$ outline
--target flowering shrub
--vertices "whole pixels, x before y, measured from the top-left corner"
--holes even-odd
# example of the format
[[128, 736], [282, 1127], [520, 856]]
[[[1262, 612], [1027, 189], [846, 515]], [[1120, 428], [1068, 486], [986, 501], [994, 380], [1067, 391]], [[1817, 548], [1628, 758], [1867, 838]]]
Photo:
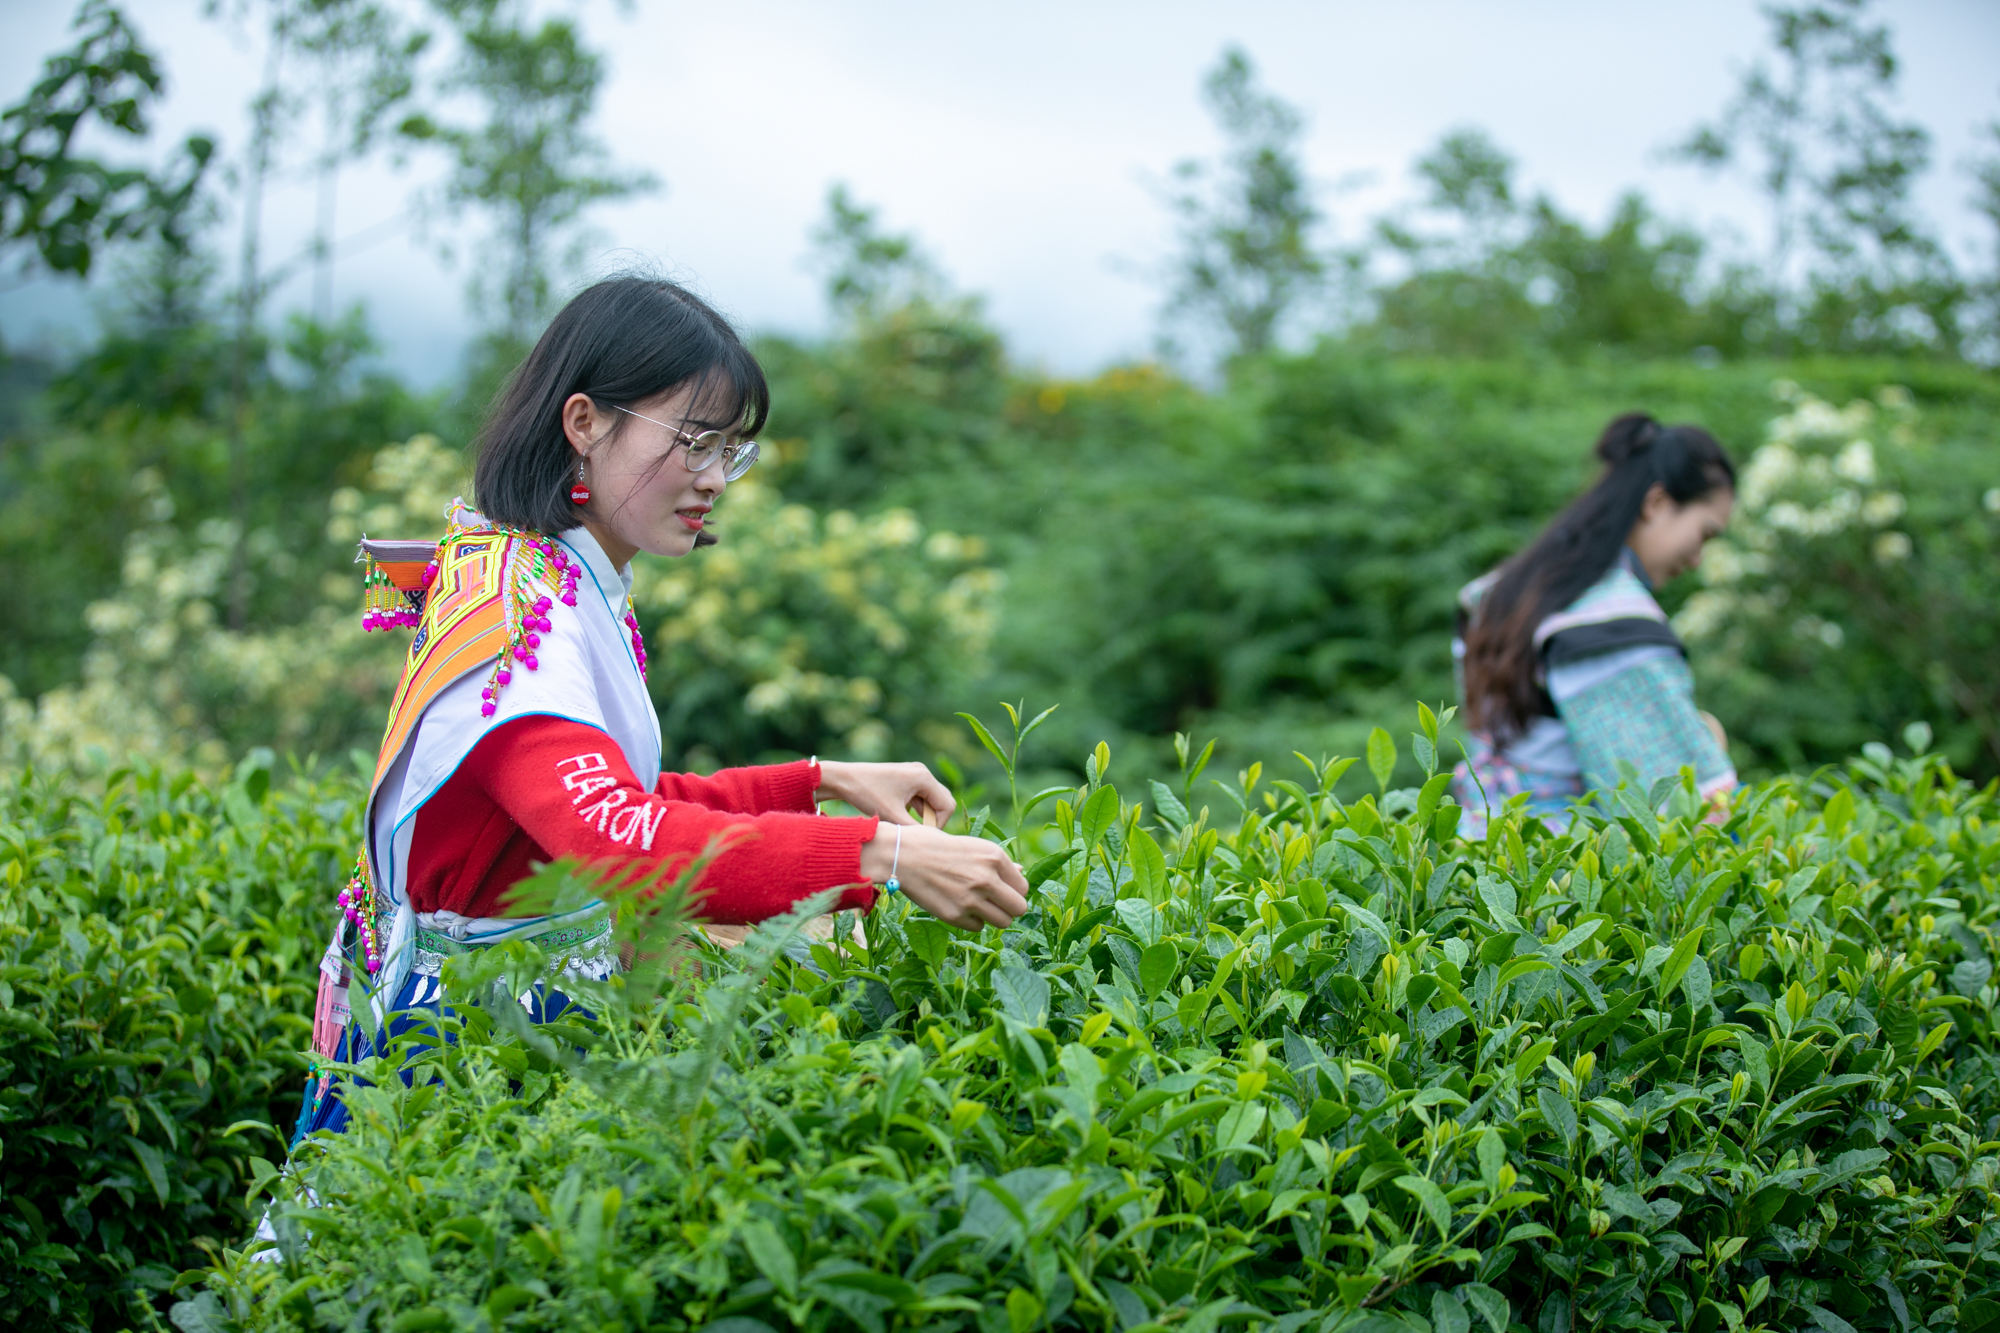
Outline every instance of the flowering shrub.
[[1002, 575], [982, 564], [983, 542], [942, 531], [927, 533], [911, 512], [895, 508], [864, 518], [840, 509], [825, 515], [783, 500], [769, 487], [747, 478], [732, 485], [724, 501], [721, 544], [677, 561], [642, 556], [635, 564], [634, 598], [653, 653], [651, 679], [666, 739], [693, 767], [712, 766], [718, 756], [819, 752], [863, 759], [887, 758], [897, 742], [935, 748], [941, 737], [923, 727], [921, 709], [981, 667], [993, 630]]
[[[980, 668], [993, 628], [1002, 575], [984, 565], [981, 540], [925, 530], [907, 510], [819, 515], [748, 479], [734, 484], [720, 512], [726, 543], [676, 562], [639, 557], [634, 592], [654, 648], [651, 680], [669, 744], [696, 766], [778, 750], [876, 757], [919, 740], [917, 711]], [[470, 489], [462, 458], [430, 435], [378, 450], [364, 485], [335, 491], [324, 536], [304, 550], [286, 550], [267, 530], [251, 534], [247, 558], [265, 565], [324, 564], [319, 600], [288, 624], [231, 630], [220, 615], [238, 542], [232, 525], [212, 519], [188, 534], [164, 521], [131, 534], [117, 594], [90, 605], [85, 615], [94, 635], [80, 684], [51, 691], [31, 705], [0, 677], [0, 761], [90, 764], [92, 753], [194, 763], [214, 772], [251, 745], [267, 743], [304, 753], [372, 741], [401, 666], [407, 635], [363, 633], [359, 626], [360, 583], [348, 562], [360, 536], [441, 537], [447, 502]], [[157, 490], [158, 476], [141, 472], [134, 485]]]
[[[587, 989], [599, 1019], [537, 1033], [513, 999], [544, 965], [529, 946], [503, 946], [448, 976], [464, 1015], [455, 1047], [410, 1053], [426, 1071], [411, 1089], [374, 1064], [349, 1133], [306, 1150], [277, 1189], [278, 1262], [228, 1255], [173, 1313], [183, 1330], [354, 1328], [898, 1329], [1350, 1330], [1991, 1328], [2000, 1322], [2000, 1145], [1993, 973], [2000, 850], [1994, 788], [1974, 791], [1935, 756], [1898, 759], [1881, 745], [1816, 781], [1785, 778], [1738, 791], [1726, 823], [1706, 824], [1690, 781], [1626, 794], [1561, 835], [1514, 814], [1465, 842], [1439, 774], [1418, 790], [1342, 803], [1331, 788], [1351, 760], [1197, 785], [1205, 754], [1135, 803], [1110, 785], [1107, 749], [1089, 756], [1085, 784], [1053, 794], [1054, 825], [1015, 837], [1037, 890], [1013, 928], [962, 936], [890, 899], [856, 935], [789, 957], [790, 926], [768, 927], [732, 958]], [[1385, 787], [1397, 758], [1382, 737], [1369, 765]], [[1418, 767], [1435, 767], [1435, 721], [1424, 714]]]
[[2000, 602], [2000, 484], [1989, 441], [1942, 445], [1927, 438], [1909, 393], [1892, 387], [1838, 408], [1782, 381], [1775, 391], [1786, 406], [1742, 471], [1737, 510], [1727, 537], [1710, 543], [1701, 570], [1702, 587], [1680, 609], [1674, 623], [1695, 652], [1704, 687], [1718, 690], [1717, 711], [1745, 736], [1802, 762], [1801, 740], [1853, 745], [1866, 733], [1858, 716], [1934, 717], [1945, 749], [1966, 763], [2000, 763], [2000, 693], [1990, 665], [2000, 654], [1992, 607]]
[[[407, 641], [359, 630], [359, 580], [345, 565], [361, 532], [416, 536], [443, 535], [442, 507], [455, 491], [463, 464], [430, 435], [377, 451], [365, 490], [344, 487], [333, 495], [327, 531], [296, 550], [268, 529], [255, 530], [244, 544], [244, 558], [287, 574], [319, 564], [329, 567], [315, 602], [286, 624], [230, 629], [221, 616], [238, 544], [236, 529], [224, 519], [205, 520], [191, 535], [163, 520], [128, 537], [119, 589], [84, 612], [93, 635], [80, 684], [49, 691], [31, 705], [0, 689], [0, 761], [91, 765], [91, 755], [195, 764], [213, 772], [255, 744], [272, 744], [300, 753], [333, 749], [373, 738], [397, 678]], [[141, 471], [133, 483], [143, 494], [159, 491], [158, 475]]]

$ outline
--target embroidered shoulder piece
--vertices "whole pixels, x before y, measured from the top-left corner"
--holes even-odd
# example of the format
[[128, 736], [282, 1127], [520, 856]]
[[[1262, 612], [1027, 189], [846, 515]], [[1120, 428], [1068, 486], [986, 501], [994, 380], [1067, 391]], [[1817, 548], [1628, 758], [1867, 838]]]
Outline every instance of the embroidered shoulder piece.
[[364, 599], [362, 629], [366, 631], [413, 627], [419, 624], [426, 592], [438, 573], [435, 556], [438, 543], [426, 540], [385, 540], [364, 538], [359, 544], [356, 561], [364, 565]]
[[482, 696], [481, 715], [494, 716], [500, 691], [511, 681], [515, 666], [535, 671], [543, 636], [554, 631], [549, 615], [557, 601], [574, 608], [581, 568], [558, 544], [540, 534], [487, 523], [455, 523], [439, 543], [364, 539], [359, 557], [366, 565], [363, 629], [414, 627], [417, 631], [393, 701], [374, 779], [378, 785], [425, 709], [440, 691], [485, 659], [493, 663]]

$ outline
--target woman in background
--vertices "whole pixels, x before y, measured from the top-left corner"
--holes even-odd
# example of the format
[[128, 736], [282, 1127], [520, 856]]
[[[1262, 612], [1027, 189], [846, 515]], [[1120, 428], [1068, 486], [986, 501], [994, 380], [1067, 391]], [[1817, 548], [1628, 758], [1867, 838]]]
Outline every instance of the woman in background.
[[1717, 799], [1737, 784], [1718, 723], [1696, 709], [1686, 653], [1654, 595], [1657, 588], [1698, 565], [1702, 546], [1726, 527], [1734, 502], [1735, 468], [1715, 437], [1697, 426], [1664, 426], [1643, 413], [1613, 419], [1595, 446], [1606, 471], [1592, 488], [1558, 515], [1527, 549], [1460, 591], [1457, 657], [1471, 760], [1455, 773], [1454, 794], [1467, 811], [1466, 831], [1477, 834], [1510, 797], [1526, 793], [1529, 812], [1555, 822], [1584, 794], [1618, 786], [1621, 760], [1637, 771], [1642, 792], [1656, 779], [1692, 767], [1702, 796]]

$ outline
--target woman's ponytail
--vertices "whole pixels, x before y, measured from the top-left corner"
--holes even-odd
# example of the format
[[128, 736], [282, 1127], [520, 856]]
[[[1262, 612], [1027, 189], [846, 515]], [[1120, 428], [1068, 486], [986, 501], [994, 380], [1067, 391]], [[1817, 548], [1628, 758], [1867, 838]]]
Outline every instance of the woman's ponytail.
[[1634, 412], [1619, 416], [1609, 423], [1598, 439], [1593, 452], [1606, 465], [1614, 468], [1634, 459], [1651, 448], [1662, 432], [1660, 424], [1649, 414]]

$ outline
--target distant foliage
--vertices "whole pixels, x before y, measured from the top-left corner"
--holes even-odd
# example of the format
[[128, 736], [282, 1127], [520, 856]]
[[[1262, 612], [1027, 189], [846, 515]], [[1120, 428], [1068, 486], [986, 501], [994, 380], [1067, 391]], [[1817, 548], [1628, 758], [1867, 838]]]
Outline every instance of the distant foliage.
[[18, 262], [18, 268], [87, 276], [99, 252], [108, 244], [151, 236], [185, 247], [189, 213], [216, 145], [204, 135], [189, 136], [169, 170], [155, 174], [140, 166], [114, 166], [79, 152], [78, 135], [88, 141], [94, 131], [141, 139], [149, 133], [148, 114], [163, 92], [164, 71], [116, 6], [106, 0], [85, 0], [72, 25], [79, 38], [73, 48], [50, 57], [24, 99], [0, 112], [0, 255], [17, 248], [33, 251]]
[[691, 767], [714, 767], [723, 756], [820, 753], [880, 760], [935, 739], [922, 703], [948, 696], [984, 672], [1004, 576], [986, 564], [984, 542], [924, 528], [910, 511], [892, 508], [863, 519], [841, 509], [822, 515], [803, 505], [787, 504], [769, 487], [748, 479], [733, 484], [725, 501], [722, 545], [676, 561], [645, 557], [635, 571], [634, 597], [653, 648], [651, 681], [668, 744]]
[[[47, 692], [31, 705], [0, 689], [0, 760], [87, 764], [89, 753], [191, 762], [212, 770], [252, 747], [268, 743], [300, 753], [335, 753], [372, 742], [397, 679], [406, 642], [393, 635], [365, 635], [359, 627], [359, 580], [352, 571], [353, 544], [365, 529], [379, 535], [442, 536], [444, 505], [460, 480], [463, 462], [428, 435], [377, 450], [364, 488], [340, 488], [330, 497], [326, 531], [297, 533], [283, 543], [273, 528], [256, 530], [240, 548], [265, 571], [289, 575], [310, 590], [303, 603], [272, 623], [231, 630], [221, 614], [239, 541], [229, 521], [209, 518], [191, 532], [165, 521], [143, 527], [127, 538], [120, 588], [84, 611], [92, 636], [81, 683]], [[131, 481], [140, 496], [166, 494], [159, 472], [146, 470]]]
[[[184, 1329], [333, 1329], [353, 1326], [781, 1330], [1212, 1329], [1239, 1321], [1288, 1331], [1990, 1327], [2000, 1312], [1993, 1233], [2000, 1095], [1991, 961], [2000, 857], [1992, 789], [1973, 791], [1935, 757], [1897, 758], [1878, 745], [1814, 784], [1788, 778], [1740, 792], [1725, 824], [1705, 823], [1690, 780], [1622, 796], [1563, 835], [1513, 815], [1477, 843], [1460, 840], [1444, 779], [1343, 803], [1329, 789], [1347, 762], [1198, 783], [1204, 754], [1135, 803], [1110, 786], [1104, 746], [1086, 759], [1087, 783], [1056, 797], [1054, 826], [1014, 843], [1038, 886], [1030, 913], [1009, 930], [963, 937], [890, 898], [858, 935], [787, 957], [788, 924], [770, 926], [734, 957], [582, 991], [602, 1020], [536, 1033], [513, 997], [545, 964], [522, 945], [454, 966], [447, 983], [466, 1015], [456, 1048], [405, 1051], [419, 1073], [413, 1090], [373, 1064], [350, 1132], [307, 1149], [275, 1189], [280, 1262], [229, 1254], [174, 1313]], [[1436, 762], [1434, 718], [1412, 740], [1421, 772]], [[1367, 748], [1383, 782], [1396, 757], [1386, 733]]]
[[1216, 333], [1224, 355], [1258, 354], [1272, 349], [1321, 292], [1328, 260], [1316, 247], [1316, 230], [1322, 219], [1299, 149], [1305, 122], [1295, 108], [1258, 86], [1254, 66], [1245, 50], [1231, 45], [1204, 78], [1201, 95], [1226, 143], [1217, 161], [1184, 160], [1175, 169], [1176, 188], [1167, 199], [1178, 223], [1181, 251], [1170, 264], [1166, 315], [1171, 325]]

